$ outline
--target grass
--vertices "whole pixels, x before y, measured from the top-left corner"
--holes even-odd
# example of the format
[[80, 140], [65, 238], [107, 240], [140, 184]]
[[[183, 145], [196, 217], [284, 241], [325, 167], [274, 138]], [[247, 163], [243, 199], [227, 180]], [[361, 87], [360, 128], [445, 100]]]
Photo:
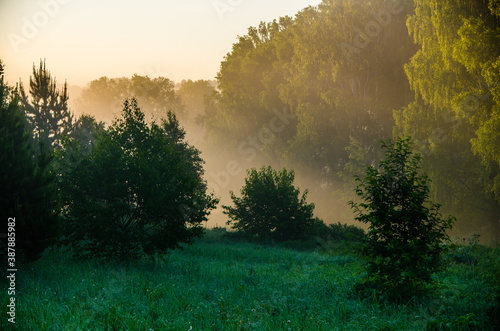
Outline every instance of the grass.
[[[448, 258], [446, 271], [435, 276], [439, 286], [432, 297], [412, 300], [404, 305], [387, 303], [376, 296], [362, 300], [353, 290], [353, 286], [363, 273], [363, 261], [352, 255], [337, 252], [299, 251], [294, 249], [220, 240], [210, 235], [205, 239], [164, 256], [157, 256], [154, 261], [138, 261], [125, 266], [118, 263], [75, 262], [68, 253], [54, 249], [47, 251], [38, 262], [18, 267], [16, 325], [9, 324], [5, 315], [0, 322], [0, 329], [37, 330], [426, 330], [492, 330], [491, 314], [498, 287], [494, 273], [498, 270], [500, 249], [488, 249], [477, 245], [464, 251], [458, 246]], [[461, 254], [468, 257], [477, 255], [481, 258], [473, 263], [464, 263], [460, 258]], [[3, 290], [2, 307], [6, 306], [9, 300]]]

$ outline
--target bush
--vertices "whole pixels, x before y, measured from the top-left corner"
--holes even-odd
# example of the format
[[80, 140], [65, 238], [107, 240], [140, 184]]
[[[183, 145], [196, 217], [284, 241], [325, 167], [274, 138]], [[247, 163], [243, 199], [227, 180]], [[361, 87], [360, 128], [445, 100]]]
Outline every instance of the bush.
[[314, 205], [306, 202], [307, 190], [300, 197], [300, 190], [293, 185], [294, 177], [294, 172], [284, 169], [278, 172], [269, 167], [258, 170], [254, 169], [249, 170], [244, 186], [241, 190], [241, 198], [236, 197], [233, 192], [230, 192], [235, 207], [223, 206], [224, 212], [230, 218], [228, 222], [233, 228], [244, 232], [254, 239], [282, 241], [289, 240], [304, 240], [308, 231], [314, 223], [313, 214]]
[[334, 240], [341, 241], [362, 241], [365, 235], [365, 231], [362, 229], [353, 225], [341, 224], [340, 222], [335, 224], [330, 224], [328, 233], [330, 237]]
[[352, 254], [362, 243], [365, 234], [364, 230], [353, 225], [341, 224], [340, 222], [333, 224], [326, 225], [321, 219], [316, 218], [313, 225], [308, 233], [308, 237], [313, 241], [316, 247], [329, 254]]
[[420, 155], [412, 153], [410, 138], [399, 138], [394, 144], [390, 139], [382, 143], [382, 147], [386, 149], [385, 160], [381, 161], [377, 170], [374, 166], [367, 167], [367, 174], [363, 181], [357, 176], [356, 178], [360, 183], [355, 190], [357, 195], [365, 201], [360, 203], [349, 202], [356, 213], [356, 220], [370, 224], [363, 253], [369, 260], [368, 278], [360, 285], [360, 289], [375, 288], [384, 292], [390, 297], [407, 297], [420, 293], [431, 280], [431, 275], [442, 267], [441, 254], [443, 250], [442, 242], [448, 239], [446, 232], [451, 226], [454, 218], [450, 216], [444, 220], [439, 213], [440, 205], [431, 203], [429, 199], [428, 179], [426, 175], [419, 175]]
[[308, 238], [325, 240], [332, 241], [342, 242], [363, 241], [366, 232], [362, 229], [353, 225], [341, 224], [340, 222], [327, 225], [324, 221], [318, 218], [315, 218], [314, 221], [307, 234]]
[[219, 200], [206, 193], [206, 183], [202, 180], [203, 170], [199, 151], [183, 142], [185, 133], [172, 113], [168, 113], [168, 119], [160, 126], [155, 123], [147, 125], [135, 100], [125, 101], [122, 118], [116, 120], [109, 128], [98, 135], [97, 141], [88, 152], [83, 153], [80, 144], [73, 140], [66, 141], [59, 160], [64, 171], [60, 181], [66, 221], [65, 226], [67, 241], [72, 243], [78, 257], [101, 257], [132, 258], [144, 253], [151, 255], [179, 247], [181, 242], [190, 243], [193, 238], [204, 234], [201, 224]]
[[206, 229], [202, 240], [206, 242], [219, 242], [224, 240], [226, 235], [227, 235], [227, 229], [225, 228], [219, 227], [217, 226], [210, 229]]
[[489, 322], [492, 327], [500, 325], [500, 277], [497, 276], [500, 275], [500, 245], [498, 244], [494, 247], [488, 247], [479, 244], [479, 235], [474, 233], [470, 237], [457, 239], [450, 247], [450, 251], [447, 255], [451, 263], [465, 266], [465, 272], [462, 272], [463, 275], [468, 275], [472, 278], [480, 279], [494, 289], [495, 293], [494, 298], [491, 302], [491, 306], [486, 313]]

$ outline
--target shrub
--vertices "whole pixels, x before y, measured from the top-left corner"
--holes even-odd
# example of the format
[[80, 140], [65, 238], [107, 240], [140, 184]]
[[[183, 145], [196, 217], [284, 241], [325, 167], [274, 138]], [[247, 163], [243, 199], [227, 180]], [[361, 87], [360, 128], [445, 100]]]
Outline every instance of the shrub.
[[338, 223], [329, 225], [329, 234], [333, 240], [342, 241], [362, 241], [365, 235], [365, 231], [362, 229], [353, 225], [341, 224], [339, 221]]
[[356, 180], [360, 183], [354, 192], [365, 201], [359, 203], [349, 202], [356, 213], [356, 220], [370, 224], [363, 253], [369, 260], [368, 277], [360, 286], [361, 289], [374, 287], [385, 292], [391, 297], [408, 297], [418, 293], [431, 281], [431, 275], [441, 267], [441, 253], [443, 249], [443, 241], [449, 239], [445, 231], [451, 227], [454, 218], [450, 216], [444, 220], [439, 213], [440, 204], [431, 203], [429, 199], [428, 176], [419, 174], [421, 156], [412, 152], [410, 138], [399, 138], [394, 144], [390, 139], [382, 143], [382, 147], [386, 149], [385, 160], [381, 161], [378, 169], [372, 166], [368, 167], [366, 177], [362, 180], [356, 176]]
[[218, 242], [223, 241], [227, 233], [227, 229], [225, 228], [216, 226], [210, 229], [205, 230], [205, 232], [203, 236], [203, 241], [210, 242]]
[[241, 197], [236, 197], [232, 191], [231, 196], [235, 207], [223, 206], [225, 214], [230, 218], [228, 222], [233, 228], [247, 233], [252, 239], [281, 241], [290, 240], [305, 240], [308, 229], [314, 224], [313, 214], [314, 204], [306, 203], [307, 190], [300, 197], [300, 190], [293, 185], [294, 177], [294, 172], [284, 169], [278, 172], [269, 167], [258, 170], [254, 169], [249, 170], [245, 183], [241, 191]]
[[365, 231], [362, 229], [353, 225], [341, 224], [340, 222], [327, 225], [324, 221], [318, 218], [315, 218], [314, 221], [307, 234], [308, 238], [341, 242], [343, 241], [347, 242], [354, 241], [362, 241], [365, 235]]

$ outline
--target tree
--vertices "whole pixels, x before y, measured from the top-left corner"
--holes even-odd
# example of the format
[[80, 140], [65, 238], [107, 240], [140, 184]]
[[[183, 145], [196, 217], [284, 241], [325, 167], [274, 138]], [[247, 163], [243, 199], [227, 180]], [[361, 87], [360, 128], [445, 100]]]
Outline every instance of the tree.
[[180, 97], [184, 105], [184, 109], [186, 113], [185, 117], [190, 119], [192, 121], [196, 121], [197, 117], [205, 113], [205, 99], [209, 96], [215, 91], [214, 82], [203, 80], [191, 81], [193, 80], [183, 80], [177, 93]]
[[[222, 62], [217, 76], [218, 92], [204, 118], [208, 142], [220, 148], [239, 151], [238, 161], [269, 164], [279, 163], [285, 167], [294, 168], [298, 179], [307, 178], [314, 181], [309, 196], [320, 202], [324, 198], [329, 208], [326, 217], [337, 218], [340, 212], [347, 217], [351, 212], [341, 197], [352, 193], [353, 179], [352, 170], [380, 160], [378, 141], [392, 137], [393, 111], [407, 105], [413, 97], [403, 66], [417, 50], [406, 27], [406, 17], [413, 12], [413, 0], [334, 1], [324, 0], [317, 6], [306, 7], [293, 17], [284, 17], [249, 28], [247, 34], [239, 38]], [[285, 126], [274, 127], [269, 125], [284, 108], [290, 119]], [[269, 134], [257, 136], [260, 131]], [[248, 138], [258, 136], [253, 140]]]
[[158, 120], [167, 116], [168, 111], [172, 111], [178, 116], [183, 115], [183, 106], [180, 98], [176, 93], [174, 89], [175, 85], [170, 79], [163, 77], [152, 78], [148, 76], [142, 76], [135, 74], [131, 77], [113, 78], [102, 77], [96, 80], [91, 81], [88, 86], [82, 89], [81, 97], [76, 100], [75, 108], [78, 113], [84, 113], [92, 115], [99, 121], [103, 121], [107, 123], [112, 122], [113, 116], [120, 113], [123, 101], [129, 96], [134, 96], [141, 106], [141, 108], [148, 118], [154, 118]]
[[[36, 159], [33, 147], [31, 133], [26, 127], [26, 121], [17, 96], [12, 91], [4, 82], [3, 66], [0, 60], [0, 161], [2, 165], [0, 173], [0, 184], [4, 193], [0, 199], [0, 209], [2, 213], [3, 233], [8, 233], [7, 228], [8, 223], [14, 223], [14, 229], [15, 237], [9, 237], [8, 244], [13, 245], [9, 238], [15, 238], [15, 246], [8, 247], [14, 248], [19, 256], [23, 256], [28, 260], [36, 260], [46, 247], [54, 243], [57, 227], [56, 198], [54, 184], [54, 176], [50, 170], [52, 156], [46, 153], [43, 147], [43, 139], [40, 143], [42, 146]], [[0, 246], [2, 251], [7, 248], [7, 243], [2, 242]]]
[[306, 203], [307, 189], [300, 197], [300, 190], [293, 185], [294, 177], [294, 172], [284, 169], [278, 172], [269, 167], [262, 167], [259, 171], [255, 169], [249, 170], [245, 180], [245, 184], [241, 190], [241, 197], [236, 197], [232, 191], [231, 196], [235, 207], [223, 206], [224, 212], [230, 219], [227, 224], [232, 224], [233, 228], [245, 232], [250, 236], [256, 239], [281, 241], [288, 240], [299, 240], [306, 239], [305, 234], [314, 224], [313, 214], [314, 204]]
[[198, 150], [183, 142], [184, 134], [172, 112], [161, 126], [154, 123], [148, 125], [145, 121], [145, 116], [138, 106], [136, 100], [125, 101], [122, 114], [108, 129], [100, 131], [87, 156], [81, 152], [81, 145], [70, 139], [65, 146], [61, 157], [66, 173], [60, 180], [64, 201], [64, 209], [67, 220], [65, 230], [68, 241], [72, 243], [78, 257], [112, 257], [124, 259], [137, 257], [141, 252], [152, 254], [178, 248], [182, 242], [189, 243], [204, 232], [200, 225], [219, 201], [211, 194], [207, 193], [207, 187], [202, 178], [203, 173], [202, 162]]
[[56, 80], [52, 78], [51, 74], [46, 68], [45, 60], [40, 62], [39, 70], [33, 64], [33, 74], [30, 78], [30, 87], [29, 92], [31, 99], [27, 94], [21, 81], [19, 87], [22, 105], [25, 111], [26, 117], [34, 133], [35, 141], [43, 140], [46, 147], [46, 152], [50, 148], [60, 144], [60, 140], [61, 136], [69, 134], [72, 129], [72, 125], [73, 117], [68, 108], [68, 100], [67, 83], [65, 82], [61, 90], [57, 89]]
[[434, 183], [432, 191], [443, 203], [443, 209], [453, 207], [453, 213], [460, 219], [454, 227], [468, 233], [481, 229], [481, 235], [492, 243], [500, 237], [500, 226], [498, 219], [500, 207], [500, 91], [498, 83], [500, 79], [500, 18], [498, 14], [498, 1], [488, 0], [453, 1], [449, 0], [415, 0], [415, 12], [408, 17], [408, 30], [420, 49], [404, 67], [408, 80], [415, 94], [415, 101], [401, 111], [395, 113], [397, 134], [412, 135], [427, 155], [424, 166]]
[[451, 228], [454, 219], [451, 215], [446, 219], [441, 218], [439, 211], [440, 205], [430, 202], [427, 175], [419, 175], [421, 156], [412, 152], [411, 138], [398, 138], [395, 143], [389, 139], [381, 144], [386, 151], [384, 159], [377, 168], [369, 165], [365, 179], [356, 178], [359, 184], [354, 192], [364, 201], [359, 203], [349, 202], [356, 214], [355, 220], [369, 224], [366, 242], [363, 252], [369, 261], [368, 276], [363, 286], [374, 286], [393, 298], [410, 296], [415, 294], [431, 281], [431, 274], [441, 267], [440, 259], [443, 248], [442, 244], [447, 238], [446, 230]]
[[82, 114], [77, 120], [74, 124], [73, 129], [71, 136], [73, 138], [79, 142], [86, 153], [89, 153], [91, 148], [93, 144], [95, 144], [96, 137], [99, 131], [104, 130], [105, 126], [104, 122], [97, 122], [94, 116], [86, 114]]

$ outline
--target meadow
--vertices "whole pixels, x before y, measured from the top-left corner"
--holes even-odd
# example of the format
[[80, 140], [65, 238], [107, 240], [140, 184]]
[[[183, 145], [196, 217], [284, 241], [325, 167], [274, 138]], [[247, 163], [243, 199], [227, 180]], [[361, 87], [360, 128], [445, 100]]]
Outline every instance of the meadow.
[[[436, 290], [427, 297], [415, 299], [402, 303], [392, 303], [375, 294], [368, 298], [361, 298], [353, 289], [355, 283], [363, 274], [363, 259], [355, 255], [351, 249], [335, 242], [325, 243], [319, 246], [299, 249], [283, 246], [259, 244], [223, 239], [220, 231], [209, 231], [205, 238], [197, 240], [194, 244], [166, 255], [124, 264], [116, 262], [80, 262], [73, 260], [69, 252], [56, 248], [48, 249], [37, 262], [18, 266], [16, 324], [8, 323], [4, 313], [0, 325], [0, 329], [34, 330], [370, 330], [494, 330], [498, 322], [493, 319], [498, 311], [498, 273], [500, 262], [500, 249], [481, 246], [474, 242], [457, 244], [445, 257], [446, 269], [435, 276], [437, 283]], [[2, 307], [8, 304], [7, 291], [3, 291]]]

